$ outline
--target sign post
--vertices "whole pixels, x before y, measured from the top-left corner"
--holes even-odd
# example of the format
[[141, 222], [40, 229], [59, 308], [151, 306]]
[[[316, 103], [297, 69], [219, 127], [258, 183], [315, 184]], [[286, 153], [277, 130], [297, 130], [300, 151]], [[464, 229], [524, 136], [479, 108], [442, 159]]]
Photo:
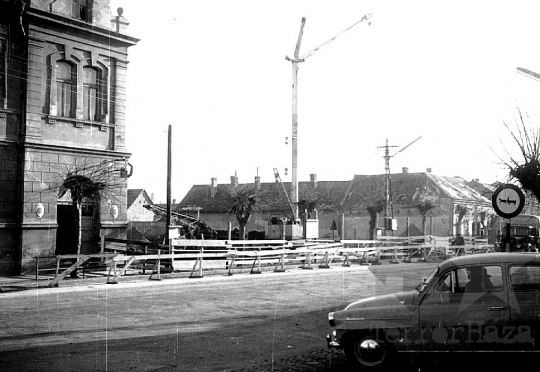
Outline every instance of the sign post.
[[503, 184], [497, 188], [492, 197], [492, 206], [497, 214], [502, 217], [508, 219], [506, 226], [506, 232], [505, 251], [510, 252], [510, 240], [511, 226], [510, 219], [520, 214], [523, 209], [525, 202], [525, 196], [518, 186], [511, 184]]

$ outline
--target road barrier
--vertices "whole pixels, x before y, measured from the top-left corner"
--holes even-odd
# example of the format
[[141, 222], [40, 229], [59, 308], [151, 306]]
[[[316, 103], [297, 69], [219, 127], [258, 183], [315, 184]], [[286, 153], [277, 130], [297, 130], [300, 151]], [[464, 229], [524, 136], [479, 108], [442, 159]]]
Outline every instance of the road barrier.
[[[168, 245], [152, 245], [147, 242], [136, 242], [117, 239], [101, 238], [101, 254], [65, 255], [36, 257], [36, 281], [40, 272], [51, 270], [38, 267], [42, 258], [56, 259], [55, 277], [48, 285], [57, 286], [60, 281], [75, 270], [82, 267], [84, 271], [86, 261], [98, 259], [101, 264], [101, 275], [107, 276], [107, 283], [115, 283], [131, 269], [141, 271], [144, 275], [149, 268], [150, 280], [161, 280], [161, 271], [188, 271], [190, 278], [202, 278], [206, 270], [225, 270], [228, 275], [233, 275], [235, 270], [249, 268], [250, 274], [258, 274], [262, 272], [262, 266], [269, 267], [274, 266], [274, 272], [284, 272], [287, 266], [296, 265], [302, 269], [311, 270], [316, 263], [320, 269], [328, 269], [333, 262], [342, 262], [342, 266], [349, 267], [355, 262], [359, 265], [379, 265], [385, 260], [392, 264], [409, 263], [415, 257], [419, 262], [435, 259], [445, 259], [454, 255], [485, 253], [493, 251], [493, 245], [488, 244], [486, 239], [467, 240], [464, 246], [451, 246], [452, 237], [439, 237], [428, 235], [411, 237], [380, 237], [376, 240], [310, 241], [260, 240], [247, 241], [233, 240], [171, 240]], [[69, 266], [60, 269], [60, 261], [70, 262]]]

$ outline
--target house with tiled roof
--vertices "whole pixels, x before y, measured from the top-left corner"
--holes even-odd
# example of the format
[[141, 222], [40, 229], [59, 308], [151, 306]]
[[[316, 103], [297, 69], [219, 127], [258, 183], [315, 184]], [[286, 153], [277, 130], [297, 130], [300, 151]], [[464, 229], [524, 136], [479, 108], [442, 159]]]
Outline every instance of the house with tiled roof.
[[[493, 214], [490, 200], [460, 177], [447, 177], [436, 175], [430, 172], [410, 173], [405, 170], [403, 173], [392, 174], [390, 178], [390, 196], [391, 204], [388, 217], [397, 221], [397, 229], [390, 234], [397, 236], [411, 236], [427, 234], [442, 236], [452, 236], [458, 232], [464, 235], [488, 235], [488, 217]], [[319, 218], [319, 238], [332, 238], [331, 226], [337, 223], [339, 237], [346, 239], [368, 239], [381, 232], [383, 226], [384, 208], [376, 213], [374, 226], [370, 207], [384, 205], [386, 175], [355, 175], [351, 181], [316, 181], [316, 175], [312, 175], [310, 182], [299, 182], [298, 188], [299, 192], [300, 210], [307, 208], [307, 218]], [[231, 206], [229, 188], [241, 186], [236, 177], [231, 177], [231, 184], [217, 184], [217, 179], [212, 179], [211, 185], [194, 185], [181, 202], [173, 205], [173, 210], [198, 217], [214, 229], [227, 229], [229, 222], [234, 227], [238, 225], [234, 216], [228, 212]], [[269, 227], [278, 218], [291, 216], [291, 210], [284, 190], [290, 190], [290, 182], [278, 183], [262, 183], [257, 176], [252, 186], [260, 188], [264, 195], [260, 208], [252, 217], [246, 230], [263, 230], [268, 233]]]
[[128, 189], [127, 196], [127, 221], [154, 221], [160, 218], [156, 214], [143, 206], [147, 205], [153, 205], [152, 200], [144, 189]]
[[[246, 227], [247, 231], [253, 230], [262, 231], [268, 236], [270, 225], [283, 218], [292, 218], [292, 213], [285, 190], [290, 190], [291, 182], [280, 183], [276, 182], [262, 183], [257, 176], [252, 184], [239, 184], [237, 176], [232, 176], [230, 184], [218, 184], [214, 177], [210, 185], [194, 185], [180, 203], [172, 205], [172, 211], [183, 213], [198, 217], [215, 230], [227, 230], [230, 221], [233, 227], [238, 226], [235, 216], [229, 212], [231, 205], [230, 188], [235, 187], [250, 186], [258, 189], [261, 196], [261, 202]], [[312, 174], [310, 182], [298, 182], [299, 202], [308, 209], [308, 218], [315, 218], [315, 212], [320, 220], [319, 225], [320, 230], [325, 230], [325, 221], [329, 221], [326, 227], [327, 233], [333, 219], [338, 215], [339, 206], [348, 185], [350, 181], [317, 181], [316, 176]], [[304, 214], [301, 209], [300, 214]]]
[[[397, 229], [391, 233], [395, 236], [411, 236], [429, 234], [440, 236], [450, 236], [460, 233], [464, 235], [482, 235], [487, 234], [487, 227], [481, 217], [492, 212], [491, 201], [475, 189], [469, 186], [465, 180], [459, 177], [447, 177], [436, 175], [430, 172], [411, 173], [405, 170], [401, 173], [391, 174], [390, 179], [390, 196], [391, 206], [387, 213], [389, 218], [395, 219], [397, 223]], [[383, 222], [385, 199], [386, 175], [355, 175], [349, 186], [342, 202], [342, 206], [345, 214], [345, 238], [364, 238], [373, 236], [376, 232], [370, 231], [370, 221], [375, 218], [379, 219], [373, 224], [377, 228], [382, 228]], [[377, 215], [373, 217], [369, 212], [369, 208], [377, 210]], [[460, 219], [458, 209], [466, 211]], [[424, 207], [429, 204], [429, 208]]]

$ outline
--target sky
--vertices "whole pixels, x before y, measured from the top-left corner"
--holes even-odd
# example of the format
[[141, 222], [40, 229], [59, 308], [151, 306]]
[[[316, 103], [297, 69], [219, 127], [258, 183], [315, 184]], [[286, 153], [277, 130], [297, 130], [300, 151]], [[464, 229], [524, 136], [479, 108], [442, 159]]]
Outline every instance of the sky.
[[[410, 172], [425, 172], [428, 167], [439, 176], [461, 176], [466, 180], [478, 179], [485, 183], [507, 180], [508, 171], [499, 160], [514, 156], [517, 147], [504, 123], [515, 129], [519, 109], [526, 117], [527, 126], [538, 127], [540, 111], [540, 82], [517, 72], [517, 66], [540, 73], [540, 1], [457, 1], [239, 0], [165, 0], [149, 2], [138, 0], [111, 0], [113, 15], [120, 6], [130, 23], [128, 34], [141, 40], [129, 50], [126, 137], [134, 172], [128, 183], [128, 188], [142, 188], [154, 196], [154, 202], [165, 202], [167, 194], [167, 133], [170, 124], [172, 135], [172, 198], [180, 202], [193, 185], [209, 185], [213, 177], [222, 185], [236, 174], [240, 183], [251, 183], [258, 174], [263, 182], [274, 182], [273, 167], [278, 169], [283, 181], [291, 181], [292, 83], [292, 64], [284, 58], [294, 54], [302, 17], [306, 17], [300, 52], [303, 56], [337, 35], [335, 41], [325, 45], [298, 65], [298, 181], [308, 181], [313, 172], [319, 181], [350, 181], [355, 174], [381, 174], [385, 172], [382, 146], [388, 141], [391, 146], [390, 170], [395, 174], [407, 166]], [[362, 22], [349, 29], [366, 14], [371, 14], [370, 22]]]

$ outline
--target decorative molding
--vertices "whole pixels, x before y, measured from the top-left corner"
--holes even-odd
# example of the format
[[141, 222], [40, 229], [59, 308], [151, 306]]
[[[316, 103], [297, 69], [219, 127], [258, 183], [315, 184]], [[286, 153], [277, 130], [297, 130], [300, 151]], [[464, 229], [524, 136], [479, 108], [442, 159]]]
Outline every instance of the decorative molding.
[[6, 118], [7, 116], [8, 115], [4, 112], [0, 112], [0, 118]]
[[102, 125], [100, 127], [100, 131], [107, 132], [109, 128], [109, 127]]
[[44, 221], [40, 223], [0, 223], [0, 229], [38, 229], [47, 230], [56, 229], [58, 228], [58, 224]]
[[48, 121], [49, 124], [56, 124], [56, 120], [51, 118], [49, 118]]
[[125, 228], [128, 226], [128, 222], [122, 221], [115, 222], [109, 221], [103, 221], [105, 222], [101, 222], [101, 228]]
[[78, 122], [75, 122], [74, 126], [78, 128], [82, 128], [84, 127], [84, 123], [80, 122], [76, 121]]

